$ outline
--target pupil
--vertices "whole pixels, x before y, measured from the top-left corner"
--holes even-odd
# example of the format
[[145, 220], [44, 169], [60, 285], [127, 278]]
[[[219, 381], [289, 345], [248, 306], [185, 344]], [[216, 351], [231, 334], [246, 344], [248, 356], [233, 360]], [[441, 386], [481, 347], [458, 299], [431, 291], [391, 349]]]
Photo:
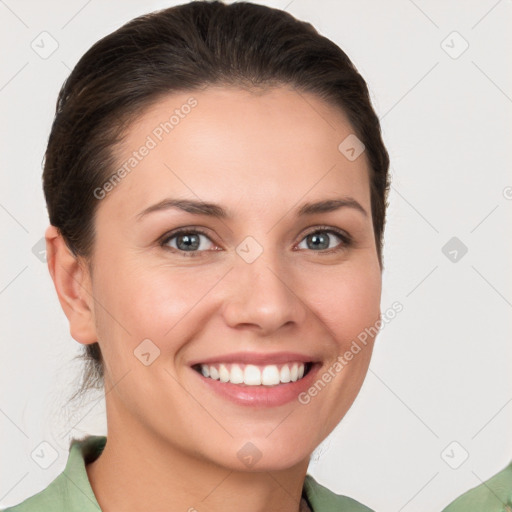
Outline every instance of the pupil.
[[[180, 249], [188, 251], [189, 250], [197, 249], [199, 245], [198, 236], [196, 235], [180, 235], [182, 236], [178, 237], [178, 242], [182, 240], [185, 244], [184, 247], [180, 247]], [[193, 240], [195, 237], [195, 241]]]
[[[329, 243], [328, 238], [326, 235], [322, 235], [314, 234], [312, 236], [311, 234], [312, 245], [317, 248], [320, 247], [323, 249], [328, 248]], [[320, 241], [320, 244], [315, 242]]]

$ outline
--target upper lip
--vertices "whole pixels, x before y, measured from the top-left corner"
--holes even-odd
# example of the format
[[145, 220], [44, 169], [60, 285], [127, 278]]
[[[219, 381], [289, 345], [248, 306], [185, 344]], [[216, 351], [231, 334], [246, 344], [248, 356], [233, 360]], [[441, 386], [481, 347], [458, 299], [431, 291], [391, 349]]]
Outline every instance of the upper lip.
[[281, 364], [291, 362], [316, 362], [316, 358], [314, 356], [292, 352], [261, 353], [253, 352], [238, 352], [228, 354], [215, 356], [191, 362], [190, 366], [201, 364], [237, 363], [261, 365]]

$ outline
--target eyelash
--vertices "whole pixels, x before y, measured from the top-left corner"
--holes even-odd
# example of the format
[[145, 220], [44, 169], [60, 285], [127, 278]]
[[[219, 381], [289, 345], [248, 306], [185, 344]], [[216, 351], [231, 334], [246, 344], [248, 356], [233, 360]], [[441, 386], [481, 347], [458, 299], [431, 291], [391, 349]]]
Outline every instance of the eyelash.
[[[333, 234], [340, 238], [341, 242], [337, 247], [313, 252], [317, 252], [320, 254], [331, 254], [336, 253], [350, 247], [353, 243], [352, 238], [346, 233], [338, 229], [326, 226], [318, 226], [313, 230], [305, 234], [299, 243], [301, 242], [310, 235], [318, 233], [328, 233]], [[185, 251], [165, 246], [169, 241], [178, 236], [184, 234], [201, 234], [205, 236], [213, 242], [205, 231], [199, 228], [179, 229], [179, 230], [165, 234], [159, 241], [159, 245], [163, 248], [172, 252], [177, 252], [186, 257], [196, 257], [200, 256], [202, 252], [208, 252], [206, 251]]]

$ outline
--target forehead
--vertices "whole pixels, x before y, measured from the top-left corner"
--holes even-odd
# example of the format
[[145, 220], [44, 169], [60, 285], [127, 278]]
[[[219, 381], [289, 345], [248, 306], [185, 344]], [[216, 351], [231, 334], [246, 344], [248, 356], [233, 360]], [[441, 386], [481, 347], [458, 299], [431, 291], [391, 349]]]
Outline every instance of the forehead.
[[123, 143], [116, 151], [118, 169], [125, 169], [105, 203], [128, 216], [166, 197], [185, 197], [226, 204], [233, 208], [266, 210], [270, 204], [290, 207], [306, 195], [308, 200], [343, 194], [354, 196], [369, 207], [369, 186], [366, 153], [351, 162], [338, 148], [341, 142], [353, 134], [353, 129], [342, 110], [313, 95], [284, 87], [255, 92], [232, 87], [210, 87], [206, 90], [174, 93], [159, 99], [129, 126]]

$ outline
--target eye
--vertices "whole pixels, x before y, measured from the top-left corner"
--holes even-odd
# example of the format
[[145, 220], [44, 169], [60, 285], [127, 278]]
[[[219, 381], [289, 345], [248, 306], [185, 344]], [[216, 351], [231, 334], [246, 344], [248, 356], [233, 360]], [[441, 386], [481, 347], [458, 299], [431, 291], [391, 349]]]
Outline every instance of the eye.
[[[322, 227], [315, 230], [306, 235], [303, 240], [305, 241], [307, 247], [297, 247], [308, 249], [317, 252], [325, 251], [329, 253], [337, 252], [346, 248], [351, 245], [352, 241], [349, 235], [337, 229]], [[342, 241], [334, 248], [330, 247], [330, 242], [332, 235]]]
[[[200, 253], [211, 250], [218, 250], [207, 234], [198, 228], [191, 228], [189, 229], [182, 229], [166, 234], [159, 243], [160, 246], [171, 251], [177, 252], [186, 257], [193, 257], [200, 256]], [[340, 251], [348, 247], [352, 244], [352, 240], [350, 236], [340, 230], [328, 227], [317, 228], [302, 239], [306, 242], [306, 247], [301, 247], [299, 243], [298, 248], [312, 250], [315, 252], [325, 252], [329, 254]], [[333, 236], [341, 241], [334, 248], [329, 246]], [[208, 240], [213, 247], [208, 247], [208, 243], [203, 240]]]
[[205, 233], [195, 227], [195, 229], [181, 230], [165, 235], [160, 244], [162, 247], [181, 252], [185, 256], [189, 256], [193, 257], [198, 255], [197, 253], [209, 250], [208, 243], [204, 244], [204, 239], [209, 240], [215, 248], [215, 245]]

